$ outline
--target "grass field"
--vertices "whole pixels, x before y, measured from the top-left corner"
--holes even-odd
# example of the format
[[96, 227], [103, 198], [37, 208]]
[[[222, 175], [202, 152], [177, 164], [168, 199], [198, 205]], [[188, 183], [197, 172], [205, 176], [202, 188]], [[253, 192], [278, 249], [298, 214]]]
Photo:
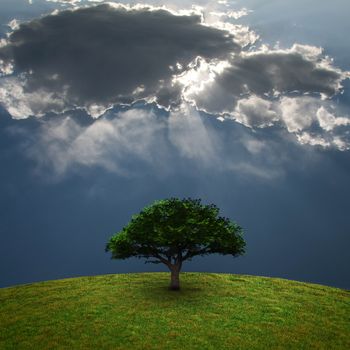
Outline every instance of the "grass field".
[[181, 273], [182, 290], [178, 292], [168, 290], [169, 273], [143, 273], [97, 276], [51, 281], [0, 289], [0, 349], [194, 349], [350, 349], [350, 292], [334, 288], [279, 279], [239, 275], [196, 273]]

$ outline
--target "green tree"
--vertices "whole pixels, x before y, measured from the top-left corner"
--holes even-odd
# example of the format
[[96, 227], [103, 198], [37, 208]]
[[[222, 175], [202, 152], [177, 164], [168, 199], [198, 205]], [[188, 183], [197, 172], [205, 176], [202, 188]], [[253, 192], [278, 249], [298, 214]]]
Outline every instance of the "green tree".
[[180, 289], [179, 275], [183, 262], [191, 259], [195, 256], [202, 256], [214, 253], [236, 256], [244, 254], [245, 243], [242, 237], [242, 228], [227, 218], [219, 216], [219, 208], [215, 204], [205, 205], [198, 199], [182, 199], [173, 198], [157, 201], [142, 210], [138, 215], [134, 215], [129, 223], [119, 232], [112, 236], [106, 246], [106, 250], [112, 253], [112, 259], [125, 259], [131, 257], [146, 258], [148, 263], [163, 263], [168, 267], [171, 273], [171, 280], [170, 289], [175, 290]]

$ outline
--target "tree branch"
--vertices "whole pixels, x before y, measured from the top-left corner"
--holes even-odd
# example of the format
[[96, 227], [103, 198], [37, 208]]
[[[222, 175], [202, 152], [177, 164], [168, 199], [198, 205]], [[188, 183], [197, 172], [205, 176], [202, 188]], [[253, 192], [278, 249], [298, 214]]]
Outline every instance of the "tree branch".
[[166, 259], [161, 256], [157, 253], [153, 253], [153, 256], [157, 258], [163, 263], [169, 267], [171, 266], [171, 263]]
[[208, 246], [201, 249], [194, 251], [189, 249], [185, 255], [182, 259], [182, 261], [183, 261], [194, 256], [209, 253], [210, 251], [210, 250]]

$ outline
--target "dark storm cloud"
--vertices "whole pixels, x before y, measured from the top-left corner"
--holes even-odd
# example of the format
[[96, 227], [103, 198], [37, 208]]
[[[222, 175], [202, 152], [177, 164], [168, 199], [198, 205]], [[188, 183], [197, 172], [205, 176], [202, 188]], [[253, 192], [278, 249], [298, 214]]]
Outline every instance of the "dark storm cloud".
[[270, 127], [277, 124], [295, 135], [298, 141], [303, 144], [309, 144], [325, 148], [332, 147], [342, 150], [350, 150], [349, 131], [350, 119], [348, 115], [335, 108], [333, 101], [335, 96], [340, 96], [345, 80], [349, 78], [350, 74], [335, 67], [331, 59], [323, 55], [322, 49], [312, 46], [295, 44], [289, 49], [271, 49], [264, 47], [256, 51], [242, 52], [232, 57], [226, 64], [224, 68], [219, 70], [203, 61], [191, 72], [192, 76], [204, 77], [204, 83], [199, 83], [200, 79], [193, 79], [184, 91], [185, 99], [196, 106], [199, 110], [233, 119], [251, 128], [261, 128]]
[[294, 93], [299, 95], [304, 94], [316, 94], [331, 97], [340, 91], [342, 82], [348, 75], [336, 68], [322, 56], [322, 52], [319, 48], [303, 45], [294, 45], [291, 49], [283, 50], [271, 50], [267, 49], [255, 52], [244, 53], [237, 55], [230, 61], [230, 65], [224, 69], [222, 73], [218, 74], [212, 84], [208, 84], [206, 91], [192, 97], [197, 106], [209, 112], [217, 113], [232, 112], [236, 105], [238, 100], [245, 96], [254, 95], [262, 97], [276, 97], [287, 94]]
[[139, 98], [151, 98], [157, 95], [165, 107], [177, 100], [180, 90], [173, 87], [171, 83], [172, 76], [185, 70], [188, 64], [198, 56], [208, 59], [227, 57], [228, 53], [240, 48], [233, 41], [233, 36], [225, 31], [202, 25], [200, 15], [176, 15], [163, 9], [115, 7], [105, 4], [93, 7], [61, 12], [34, 20], [23, 24], [10, 35], [8, 44], [0, 49], [0, 59], [7, 63], [12, 62], [16, 73], [26, 73], [24, 92], [40, 91], [53, 94], [51, 98], [56, 98], [58, 93], [68, 106], [108, 105], [115, 103], [130, 103]]
[[239, 57], [233, 61], [232, 67], [228, 68], [218, 82], [232, 91], [236, 85], [242, 86], [247, 85], [248, 89], [255, 94], [261, 95], [265, 93], [270, 93], [276, 90], [283, 93], [285, 92], [298, 91], [302, 93], [307, 92], [316, 92], [323, 93], [330, 96], [336, 93], [338, 89], [338, 83], [342, 76], [341, 72], [317, 66], [315, 62], [309, 60], [300, 53], [296, 52], [270, 52]]
[[197, 109], [218, 116], [232, 118], [250, 128], [260, 128], [269, 127], [277, 123], [295, 135], [298, 142], [327, 147], [335, 147], [342, 150], [350, 149], [348, 130], [350, 123], [347, 113], [339, 113], [330, 103], [332, 97], [341, 94], [343, 81], [349, 77], [350, 73], [335, 67], [332, 60], [323, 54], [323, 49], [315, 46], [295, 44], [288, 49], [272, 48], [262, 45], [259, 49], [251, 46], [258, 36], [247, 28], [227, 22], [216, 22], [210, 25], [197, 13], [186, 11], [178, 12], [142, 5], [129, 6], [105, 4], [97, 6], [59, 12], [19, 25], [15, 20], [11, 21], [13, 30], [7, 40], [0, 42], [0, 103], [16, 120], [32, 116], [42, 116], [49, 112], [60, 113], [84, 108], [94, 118], [101, 117], [107, 109], [141, 100], [146, 103], [154, 102], [172, 112], [181, 109], [184, 102], [195, 105]]

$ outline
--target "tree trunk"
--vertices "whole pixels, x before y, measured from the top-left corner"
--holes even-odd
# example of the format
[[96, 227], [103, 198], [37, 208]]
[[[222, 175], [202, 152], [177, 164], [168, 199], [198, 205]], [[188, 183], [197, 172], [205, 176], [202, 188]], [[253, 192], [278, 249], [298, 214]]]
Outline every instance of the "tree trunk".
[[179, 266], [174, 265], [170, 267], [171, 273], [171, 278], [170, 289], [175, 291], [180, 289], [180, 283], [179, 276], [180, 270]]

